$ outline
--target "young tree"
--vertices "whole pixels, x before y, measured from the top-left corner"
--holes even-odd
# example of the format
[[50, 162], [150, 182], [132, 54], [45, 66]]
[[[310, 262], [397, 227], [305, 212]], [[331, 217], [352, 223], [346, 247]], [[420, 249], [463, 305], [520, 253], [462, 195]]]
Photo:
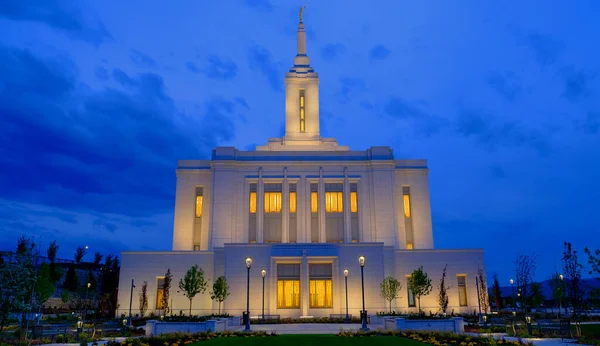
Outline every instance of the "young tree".
[[114, 313], [117, 308], [117, 292], [119, 280], [120, 264], [118, 256], [108, 255], [104, 259], [104, 264], [102, 267], [98, 277], [98, 281], [100, 296], [100, 305], [99, 310], [106, 316], [114, 315]]
[[567, 290], [567, 297], [570, 302], [573, 309], [573, 317], [577, 336], [581, 336], [581, 331], [580, 320], [584, 294], [581, 279], [581, 271], [583, 266], [579, 263], [578, 258], [577, 251], [573, 250], [571, 242], [565, 242], [562, 260], [563, 269], [565, 278], [564, 277]]
[[169, 300], [170, 290], [172, 279], [172, 275], [170, 271], [170, 268], [168, 268], [166, 273], [165, 274], [163, 282], [163, 290], [162, 305], [164, 310], [164, 314], [166, 315], [171, 311], [171, 307], [169, 305]]
[[448, 290], [450, 287], [447, 285], [445, 283], [447, 269], [447, 265], [445, 265], [442, 274], [438, 287], [438, 303], [440, 307], [440, 310], [445, 314], [449, 303]]
[[9, 314], [12, 312], [24, 312], [30, 310], [31, 292], [31, 287], [35, 284], [36, 278], [36, 274], [33, 268], [30, 252], [33, 247], [26, 247], [19, 250], [19, 255], [11, 253], [0, 255], [0, 333], [8, 321]]
[[485, 315], [487, 313], [489, 307], [489, 304], [487, 286], [487, 282], [484, 271], [480, 268], [478, 268], [478, 272], [477, 276], [478, 278], [479, 292], [479, 298], [481, 309]]
[[141, 289], [139, 293], [139, 306], [140, 316], [143, 318], [148, 307], [148, 303], [147, 288], [148, 283], [145, 280], [142, 285]]
[[422, 296], [426, 296], [430, 293], [432, 289], [431, 280], [423, 269], [423, 266], [422, 266], [415, 270], [414, 270], [409, 280], [409, 285], [412, 291], [414, 296], [417, 300], [418, 304], [418, 310], [421, 314], [420, 304], [420, 300]]
[[35, 291], [36, 302], [39, 308], [42, 308], [45, 302], [54, 294], [55, 290], [55, 286], [53, 282], [52, 282], [50, 266], [46, 263], [43, 263], [38, 270], [37, 275], [37, 281], [35, 285]]
[[555, 272], [552, 276], [549, 281], [549, 285], [551, 290], [552, 297], [555, 301], [558, 308], [558, 316], [560, 319], [562, 304], [565, 298], [566, 294], [566, 288], [564, 280], [564, 275], [561, 279], [561, 276], [555, 268]]
[[80, 264], [82, 261], [87, 251], [84, 247], [80, 246], [76, 248], [76, 253], [75, 251], [74, 259], [77, 264]]
[[93, 261], [94, 264], [99, 265], [101, 263], [103, 256], [100, 252], [95, 252], [94, 256]]
[[528, 296], [529, 294], [528, 290], [531, 283], [536, 270], [535, 255], [528, 255], [520, 253], [514, 263], [515, 267], [515, 275], [518, 295], [518, 299], [520, 302], [523, 309], [525, 309], [524, 298]]
[[382, 298], [389, 302], [389, 310], [391, 313], [391, 304], [394, 299], [398, 298], [398, 294], [402, 287], [401, 283], [393, 277], [389, 276], [384, 279], [380, 285], [380, 294]]
[[226, 278], [223, 276], [221, 276], [214, 282], [211, 293], [210, 291], [212, 301], [213, 300], [218, 300], [218, 313], [220, 316], [221, 303], [226, 300], [226, 299], [230, 294], [229, 290], [230, 288], [226, 281]]
[[203, 294], [206, 291], [208, 283], [204, 278], [204, 274], [203, 269], [198, 267], [198, 265], [194, 265], [185, 274], [184, 278], [180, 279], [179, 284], [179, 288], [184, 295], [188, 298], [190, 302], [189, 309], [189, 316], [191, 316], [192, 302], [193, 298], [199, 293]]
[[79, 279], [74, 264], [71, 264], [68, 269], [66, 273], [65, 278], [63, 282], [62, 287], [70, 292], [76, 292], [78, 289], [80, 285], [79, 284]]
[[52, 241], [49, 246], [47, 250], [47, 257], [50, 263], [49, 265], [50, 273], [50, 277], [53, 284], [56, 284], [61, 279], [63, 274], [59, 267], [56, 264], [56, 258], [59, 247], [56, 241]]
[[499, 312], [501, 310], [502, 306], [502, 295], [501, 288], [499, 282], [498, 275], [494, 273], [493, 277], [493, 281], [492, 292], [497, 311]]

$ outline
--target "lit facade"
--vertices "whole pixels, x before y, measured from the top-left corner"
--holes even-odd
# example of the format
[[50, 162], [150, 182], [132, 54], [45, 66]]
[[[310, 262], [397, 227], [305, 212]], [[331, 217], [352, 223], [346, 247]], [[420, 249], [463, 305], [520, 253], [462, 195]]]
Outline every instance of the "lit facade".
[[[216, 147], [210, 160], [185, 160], [178, 163], [172, 252], [123, 252], [120, 278], [118, 315], [129, 312], [131, 278], [136, 280], [132, 311], [137, 312], [137, 293], [143, 281], [148, 282], [149, 312], [163, 313], [160, 300], [162, 277], [169, 268], [173, 275], [169, 302], [175, 314], [188, 312], [189, 300], [178, 292], [177, 283], [191, 266], [196, 264], [203, 269], [211, 285], [218, 276], [225, 276], [232, 293], [222, 305], [222, 311], [239, 316], [246, 308], [246, 257], [252, 257], [250, 303], [251, 317], [262, 314], [262, 269], [266, 270], [264, 314], [277, 314], [283, 317], [322, 316], [345, 313], [344, 269], [348, 270], [349, 312], [356, 317], [362, 308], [359, 256], [365, 256], [365, 301], [367, 312], [374, 313], [388, 309], [387, 303], [381, 298], [379, 285], [386, 276], [393, 276], [404, 285], [398, 298], [391, 304], [394, 311], [417, 312], [415, 299], [407, 288], [407, 277], [421, 265], [428, 274], [434, 286], [431, 294], [421, 298], [421, 309], [438, 313], [437, 287], [443, 268], [447, 265], [447, 283], [450, 287], [448, 312], [471, 313], [478, 307], [475, 279], [479, 268], [484, 269], [484, 255], [481, 249], [462, 250], [434, 249], [426, 160], [397, 160], [390, 147], [372, 147], [363, 151], [355, 151], [338, 144], [334, 138], [321, 138], [319, 126], [319, 78], [307, 57], [304, 24], [300, 21], [297, 34], [298, 46], [294, 64], [286, 74], [286, 130], [283, 138], [269, 139], [266, 145], [256, 147], [256, 151], [241, 151], [232, 147]], [[217, 312], [218, 302], [211, 301], [209, 291], [193, 299], [192, 314], [205, 315]]]

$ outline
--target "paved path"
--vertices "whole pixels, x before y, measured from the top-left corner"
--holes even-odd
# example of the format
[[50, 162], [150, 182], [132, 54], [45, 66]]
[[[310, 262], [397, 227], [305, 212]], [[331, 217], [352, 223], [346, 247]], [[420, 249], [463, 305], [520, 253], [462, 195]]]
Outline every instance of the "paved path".
[[[275, 331], [279, 334], [336, 334], [342, 330], [350, 330], [354, 331], [358, 330], [362, 325], [358, 323], [354, 324], [344, 324], [322, 323], [301, 323], [297, 324], [252, 324], [251, 329], [255, 331]], [[240, 326], [238, 330], [243, 330], [244, 326]]]

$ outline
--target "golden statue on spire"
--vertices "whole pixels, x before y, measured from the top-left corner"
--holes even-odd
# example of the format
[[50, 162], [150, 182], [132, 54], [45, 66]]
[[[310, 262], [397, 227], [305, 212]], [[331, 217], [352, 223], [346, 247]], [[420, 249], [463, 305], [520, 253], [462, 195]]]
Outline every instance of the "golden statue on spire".
[[307, 7], [308, 3], [307, 1], [307, 4], [301, 7], [299, 11], [299, 21], [302, 22], [303, 22], [303, 13], [305, 8]]

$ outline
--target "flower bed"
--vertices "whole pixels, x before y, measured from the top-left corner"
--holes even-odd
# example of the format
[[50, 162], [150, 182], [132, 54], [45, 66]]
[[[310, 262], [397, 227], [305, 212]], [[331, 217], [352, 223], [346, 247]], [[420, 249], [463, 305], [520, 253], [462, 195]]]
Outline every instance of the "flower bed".
[[[250, 324], [289, 324], [312, 323], [333, 323], [337, 324], [346, 323], [346, 319], [344, 318], [315, 317], [311, 318], [292, 318], [270, 319], [265, 319], [264, 321], [260, 319], [251, 319]], [[356, 317], [352, 317], [350, 320], [351, 323], [359, 323], [361, 322], [360, 318]]]
[[378, 331], [369, 331], [365, 332], [361, 331], [355, 332], [343, 331], [337, 334], [339, 337], [366, 337], [379, 336], [402, 337], [436, 346], [448, 346], [452, 345], [465, 346], [477, 346], [481, 345], [485, 346], [506, 345], [512, 346], [533, 345], [530, 343], [526, 343], [518, 341], [500, 340], [496, 340], [490, 337], [474, 337], [462, 334], [430, 332], [420, 332]]
[[226, 331], [221, 333], [203, 332], [194, 334], [178, 333], [164, 334], [157, 336], [134, 338], [129, 338], [122, 342], [109, 341], [106, 345], [109, 346], [182, 346], [191, 344], [196, 342], [225, 337], [269, 337], [276, 336], [276, 333], [270, 333], [263, 331], [241, 332], [232, 332]]

